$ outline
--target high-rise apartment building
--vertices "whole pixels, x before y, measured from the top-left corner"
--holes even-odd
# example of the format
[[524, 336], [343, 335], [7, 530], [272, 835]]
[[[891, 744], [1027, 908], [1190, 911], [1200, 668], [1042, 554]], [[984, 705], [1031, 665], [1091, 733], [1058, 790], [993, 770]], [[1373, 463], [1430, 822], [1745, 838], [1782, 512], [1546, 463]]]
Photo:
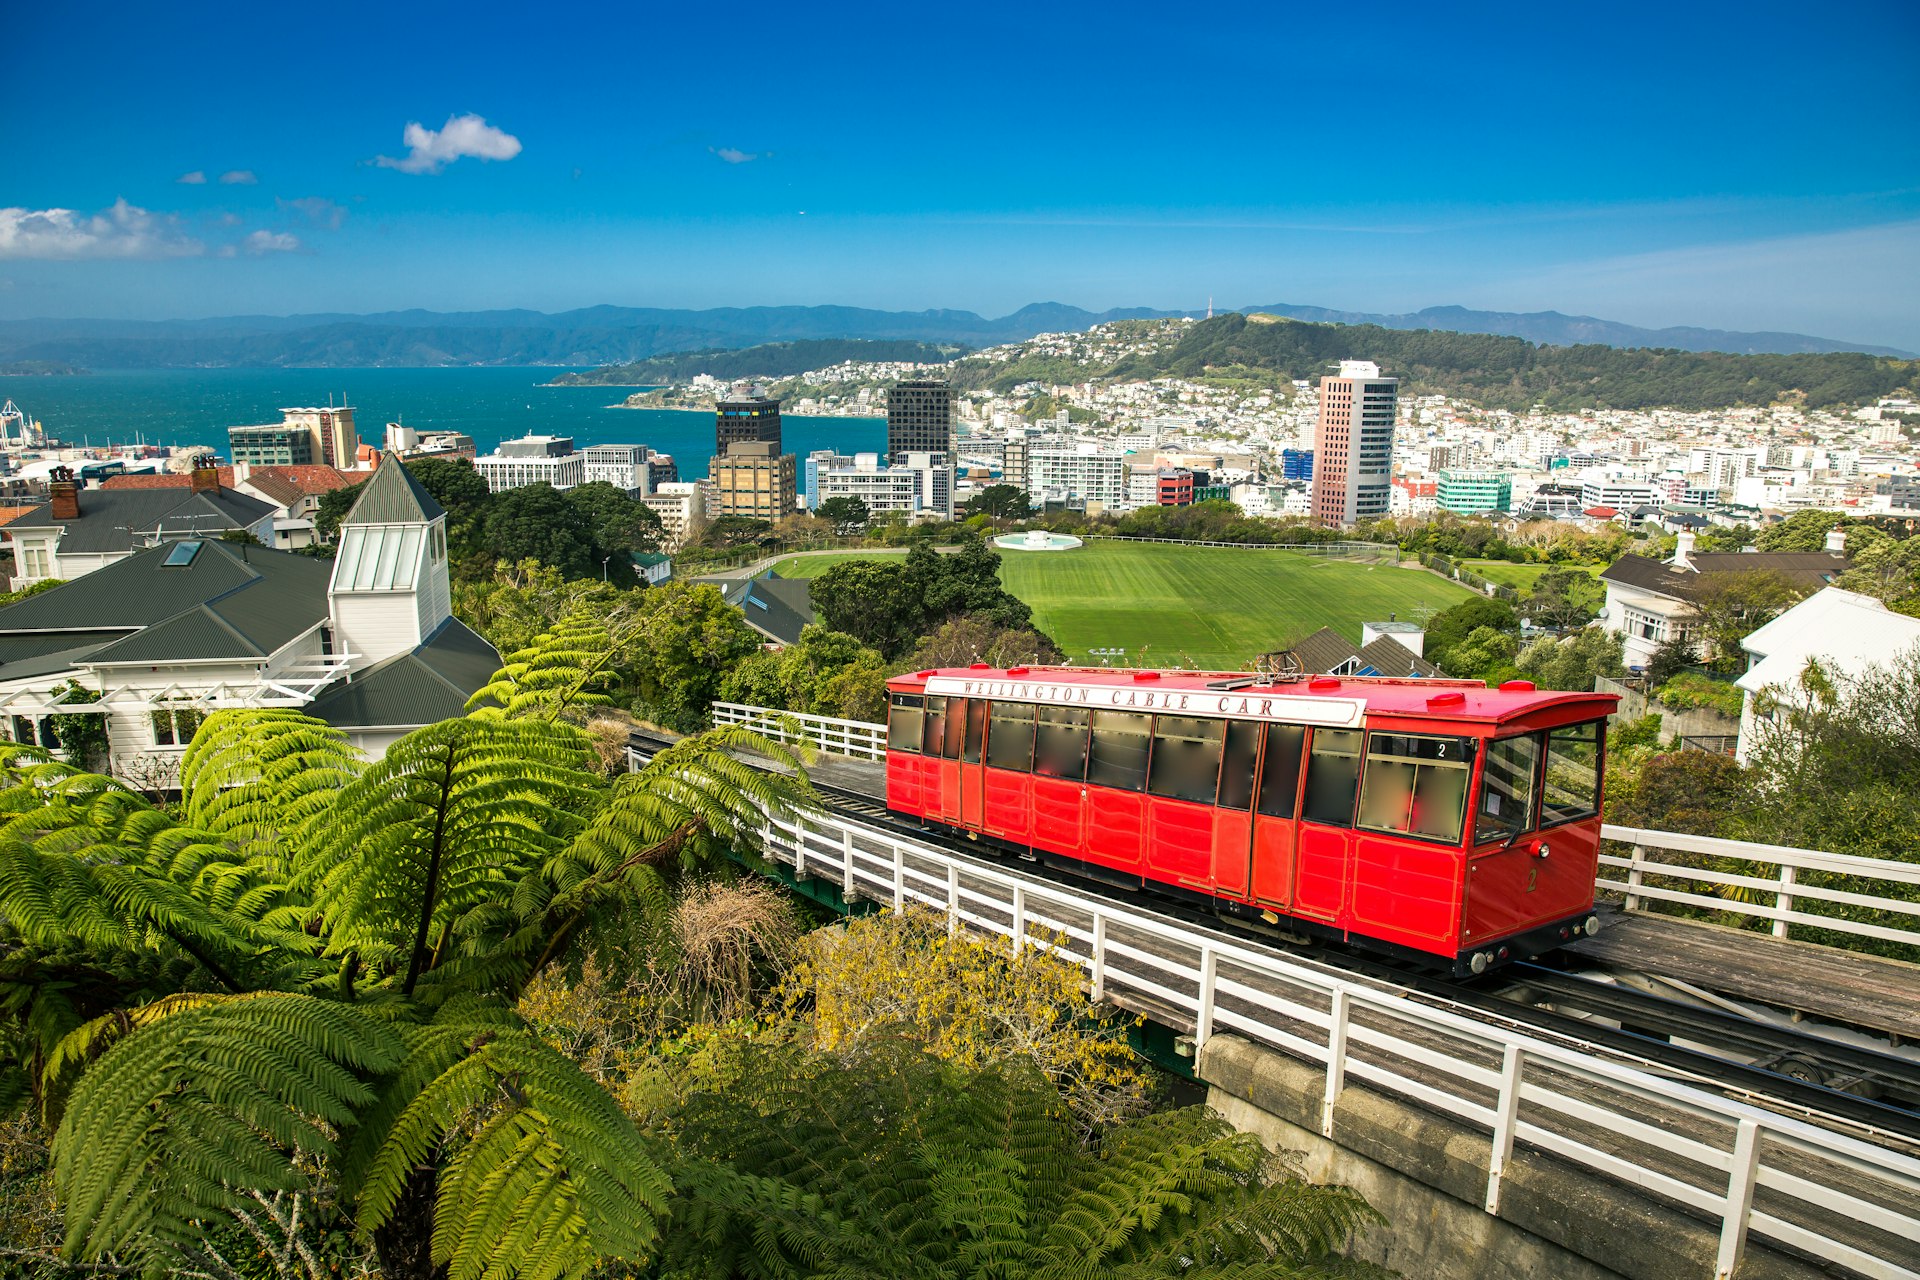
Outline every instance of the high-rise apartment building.
[[309, 465], [315, 462], [313, 436], [302, 428], [282, 425], [236, 426], [228, 428], [230, 458], [235, 464], [266, 465]]
[[586, 482], [586, 455], [576, 451], [571, 437], [530, 434], [517, 439], [502, 441], [495, 453], [474, 459], [474, 468], [488, 484], [490, 491], [496, 493], [537, 483], [545, 483], [563, 491]]
[[586, 483], [609, 483], [633, 496], [642, 497], [651, 491], [650, 449], [645, 445], [597, 444], [584, 449]]
[[1322, 377], [1315, 434], [1312, 519], [1317, 526], [1339, 528], [1388, 515], [1391, 506], [1392, 454], [1397, 404], [1397, 378], [1382, 376], [1377, 365], [1368, 361], [1341, 361], [1339, 374]]
[[717, 492], [719, 517], [736, 516], [773, 521], [792, 515], [796, 511], [797, 472], [795, 455], [779, 453], [777, 443], [766, 441], [732, 443], [725, 453], [711, 459], [709, 477]]
[[943, 453], [954, 457], [954, 391], [947, 380], [930, 379], [901, 381], [887, 390], [888, 459], [897, 463], [908, 453]]
[[913, 519], [951, 519], [953, 514], [954, 469], [945, 454], [912, 452], [889, 464], [878, 453], [860, 453], [851, 457], [811, 458], [810, 463], [818, 463], [815, 480], [819, 502], [838, 497], [858, 497], [874, 515], [897, 511], [906, 513]]
[[719, 401], [716, 414], [716, 455], [726, 456], [730, 445], [741, 443], [770, 443], [776, 456], [781, 452], [781, 402], [777, 399], [756, 396], [747, 398]]
[[1512, 475], [1506, 472], [1449, 469], [1439, 471], [1435, 504], [1441, 509], [1463, 515], [1500, 513], [1509, 510], [1512, 504]]
[[1128, 495], [1126, 454], [1093, 442], [1069, 442], [1030, 447], [1027, 460], [1028, 491], [1036, 508], [1048, 500], [1076, 508], [1093, 503], [1111, 511], [1125, 508]]
[[1004, 447], [1000, 483], [1012, 486], [1025, 492], [1029, 492], [1029, 442], [1027, 437], [1023, 434], [1008, 437]]
[[[271, 466], [275, 461], [257, 453], [261, 448], [276, 454], [304, 455], [300, 464], [322, 464], [345, 469], [355, 466], [360, 441], [353, 420], [354, 409], [348, 406], [281, 408], [283, 419], [280, 424], [229, 427], [230, 447], [250, 449], [250, 456], [234, 459]], [[303, 434], [309, 442], [303, 448], [289, 440], [283, 444], [274, 440], [273, 433]]]

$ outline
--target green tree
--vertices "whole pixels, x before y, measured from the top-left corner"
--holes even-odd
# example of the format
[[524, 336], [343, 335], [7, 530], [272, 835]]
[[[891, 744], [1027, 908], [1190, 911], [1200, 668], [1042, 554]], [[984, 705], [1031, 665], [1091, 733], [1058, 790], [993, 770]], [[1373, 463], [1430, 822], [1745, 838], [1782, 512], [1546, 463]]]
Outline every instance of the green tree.
[[637, 581], [631, 562], [632, 555], [657, 550], [662, 527], [657, 514], [645, 504], [630, 497], [625, 491], [605, 482], [595, 482], [580, 485], [564, 491], [567, 499], [580, 513], [587, 523], [595, 550], [603, 559], [609, 555], [622, 567], [617, 570], [624, 578], [609, 572], [607, 580], [622, 583]]
[[[480, 524], [480, 549], [497, 562], [514, 563], [530, 559], [555, 568], [568, 578], [601, 578], [603, 553], [598, 550], [591, 522], [567, 496], [544, 482], [507, 490], [493, 497]], [[631, 570], [628, 566], [628, 581], [621, 585], [631, 584]]]
[[1585, 627], [1564, 638], [1539, 637], [1512, 659], [1519, 672], [1542, 689], [1592, 691], [1598, 677], [1616, 678], [1624, 673], [1622, 665], [1623, 636], [1598, 627]]
[[1594, 580], [1586, 573], [1554, 567], [1539, 575], [1522, 604], [1521, 613], [1536, 626], [1557, 631], [1586, 627], [1598, 610], [1588, 601], [1594, 592]]
[[1476, 597], [1465, 601], [1435, 615], [1427, 624], [1425, 650], [1427, 659], [1451, 671], [1447, 659], [1448, 651], [1474, 632], [1484, 628], [1518, 634], [1519, 619], [1512, 605], [1502, 600]]
[[855, 1054], [827, 1054], [772, 1037], [720, 1036], [636, 1079], [631, 1101], [645, 1123], [671, 1135], [678, 1196], [662, 1259], [663, 1272], [779, 1278], [816, 1276], [963, 1277], [1368, 1274], [1335, 1254], [1354, 1231], [1379, 1219], [1356, 1194], [1288, 1179], [1260, 1143], [1200, 1106], [1136, 1119], [1112, 1128], [1096, 1150], [1082, 1145], [1056, 1091], [1030, 1066], [1007, 1064], [971, 1071], [932, 1058], [911, 1041], [869, 1041]]
[[987, 515], [998, 526], [1005, 522], [1025, 520], [1032, 514], [1029, 494], [1018, 486], [1003, 483], [989, 486], [974, 493], [962, 506], [963, 512], [970, 515]]
[[1756, 548], [1763, 552], [1818, 552], [1824, 550], [1828, 534], [1837, 527], [1845, 529], [1855, 522], [1827, 511], [1808, 510], [1798, 512], [1779, 523], [1763, 528], [1755, 539]]
[[1920, 617], [1920, 538], [1894, 539], [1878, 531], [1862, 527], [1849, 536], [1848, 546], [1854, 567], [1837, 578], [1834, 586], [1878, 598], [1900, 613]]
[[1646, 677], [1649, 688], [1658, 688], [1695, 663], [1697, 659], [1693, 643], [1687, 639], [1675, 637], [1661, 644], [1650, 657], [1646, 669]]
[[657, 908], [668, 868], [719, 846], [751, 846], [765, 805], [800, 803], [800, 785], [741, 766], [729, 749], [783, 750], [735, 730], [686, 741], [610, 787], [590, 772], [586, 736], [566, 723], [485, 717], [444, 722], [408, 735], [367, 766], [337, 729], [288, 711], [228, 711], [210, 718], [183, 759], [177, 817], [104, 777], [81, 773], [20, 747], [0, 752], [0, 803], [10, 818], [0, 857], [0, 908], [13, 932], [3, 985], [11, 1043], [57, 1128], [51, 1148], [71, 1261], [126, 1260], [161, 1271], [194, 1256], [210, 1229], [272, 1196], [328, 1189], [393, 1280], [522, 1272], [579, 1277], [610, 1262], [642, 1263], [657, 1248], [670, 1188], [659, 1160], [609, 1095], [524, 1025], [513, 1005], [523, 988], [602, 922]]
[[1697, 618], [1697, 634], [1705, 640], [1710, 665], [1730, 671], [1738, 668], [1744, 659], [1740, 641], [1809, 594], [1807, 590], [1778, 572], [1765, 569], [1700, 574], [1695, 582], [1690, 600]]
[[837, 496], [824, 500], [819, 506], [817, 514], [832, 525], [835, 533], [844, 536], [855, 533], [865, 528], [872, 516], [867, 503], [857, 496]]
[[913, 643], [925, 613], [924, 602], [912, 592], [906, 565], [898, 560], [853, 559], [836, 563], [815, 578], [810, 592], [817, 615], [830, 629], [850, 635], [861, 644], [885, 654], [897, 653]]
[[911, 652], [895, 664], [895, 670], [901, 672], [943, 667], [963, 667], [979, 661], [1000, 668], [1024, 664], [1033, 665], [1065, 662], [1065, 654], [1048, 636], [1030, 627], [1006, 627], [975, 615], [965, 614], [947, 621], [921, 639]]
[[686, 733], [702, 728], [727, 672], [738, 662], [761, 649], [761, 639], [714, 586], [675, 580], [641, 594], [630, 665], [644, 710], [663, 725]]
[[608, 620], [638, 607], [638, 594], [603, 583], [597, 579], [568, 579], [557, 569], [532, 559], [496, 564], [489, 578], [455, 583], [451, 594], [455, 615], [479, 632], [504, 655], [528, 647], [540, 633], [548, 631], [576, 609], [588, 608]]

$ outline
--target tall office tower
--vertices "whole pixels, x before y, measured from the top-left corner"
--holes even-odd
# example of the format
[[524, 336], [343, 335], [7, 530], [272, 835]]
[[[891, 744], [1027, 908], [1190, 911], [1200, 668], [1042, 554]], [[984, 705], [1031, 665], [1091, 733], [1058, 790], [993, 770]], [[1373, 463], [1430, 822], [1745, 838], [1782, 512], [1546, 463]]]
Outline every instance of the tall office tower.
[[776, 456], [780, 453], [781, 437], [781, 402], [777, 399], [755, 396], [746, 398], [720, 401], [717, 406], [715, 455], [726, 455], [730, 445], [737, 443], [771, 443]]
[[795, 513], [796, 507], [796, 456], [791, 454], [780, 454], [775, 443], [754, 441], [731, 444], [724, 454], [714, 457], [710, 462], [709, 477], [717, 489], [717, 514], [775, 521]]
[[316, 462], [341, 468], [354, 467], [360, 442], [355, 426], [352, 406], [282, 408], [284, 426], [306, 429], [311, 434], [314, 442], [313, 455]]
[[1397, 378], [1381, 376], [1378, 365], [1367, 361], [1341, 361], [1339, 373], [1321, 378], [1310, 513], [1315, 526], [1339, 528], [1386, 516], [1390, 509], [1392, 456], [1397, 400]]
[[891, 462], [899, 463], [907, 453], [944, 453], [952, 458], [955, 449], [953, 416], [954, 392], [948, 381], [932, 379], [901, 381], [887, 390], [888, 457]]

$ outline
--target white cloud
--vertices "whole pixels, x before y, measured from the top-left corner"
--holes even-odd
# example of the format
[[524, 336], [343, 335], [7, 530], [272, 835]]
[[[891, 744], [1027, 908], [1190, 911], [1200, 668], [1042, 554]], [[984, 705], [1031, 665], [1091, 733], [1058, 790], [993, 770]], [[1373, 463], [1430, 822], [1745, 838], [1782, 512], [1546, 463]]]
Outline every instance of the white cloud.
[[69, 209], [30, 210], [18, 207], [0, 208], [0, 258], [42, 259], [153, 258], [192, 256], [205, 252], [205, 244], [182, 233], [172, 215], [156, 215], [121, 198], [106, 212], [87, 217]]
[[177, 184], [194, 185], [204, 185], [207, 180], [204, 171], [197, 170], [183, 174], [175, 180]]
[[219, 180], [223, 185], [255, 185], [259, 182], [257, 176], [251, 170], [233, 170], [222, 174]]
[[408, 122], [402, 139], [410, 151], [404, 158], [376, 157], [375, 165], [413, 174], [437, 173], [456, 160], [467, 156], [485, 160], [510, 160], [520, 153], [522, 145], [517, 138], [489, 124], [479, 114], [452, 115], [440, 130], [431, 130], [416, 122]]
[[772, 153], [749, 153], [735, 148], [727, 147], [719, 148], [709, 147], [709, 151], [728, 164], [740, 164], [750, 162], [762, 158], [763, 154], [770, 156]]
[[241, 243], [242, 250], [251, 255], [257, 256], [275, 252], [291, 252], [301, 249], [300, 241], [292, 234], [281, 232], [270, 232], [266, 230], [256, 230], [248, 235]]
[[277, 207], [284, 212], [296, 212], [305, 217], [310, 224], [333, 230], [339, 229], [348, 215], [346, 207], [323, 197], [311, 196], [294, 199], [275, 198]]

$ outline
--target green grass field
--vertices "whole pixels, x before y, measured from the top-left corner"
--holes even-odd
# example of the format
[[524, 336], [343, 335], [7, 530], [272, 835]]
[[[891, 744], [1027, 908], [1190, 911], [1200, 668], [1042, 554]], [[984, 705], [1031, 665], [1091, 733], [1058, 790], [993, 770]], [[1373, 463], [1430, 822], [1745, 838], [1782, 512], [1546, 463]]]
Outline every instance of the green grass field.
[[816, 577], [835, 565], [849, 560], [864, 559], [904, 558], [905, 550], [894, 551], [879, 549], [879, 550], [792, 556], [782, 560], [773, 566], [773, 571], [783, 578], [791, 579]]
[[[1287, 551], [1197, 548], [1155, 544], [1094, 543], [1068, 552], [1002, 552], [1002, 578], [1009, 590], [1032, 606], [1036, 625], [1056, 639], [1074, 660], [1086, 660], [1088, 648], [1125, 648], [1127, 663], [1237, 668], [1253, 657], [1326, 625], [1357, 644], [1362, 623], [1397, 615], [1402, 620], [1419, 620], [1470, 597], [1471, 591], [1416, 568], [1364, 564], [1313, 557]], [[775, 567], [783, 576], [815, 576], [837, 562], [864, 554], [788, 558]]]
[[1492, 582], [1516, 588], [1523, 596], [1529, 593], [1539, 577], [1553, 568], [1566, 568], [1587, 576], [1585, 584], [1576, 584], [1574, 598], [1597, 610], [1605, 601], [1605, 586], [1598, 579], [1602, 566], [1527, 564], [1487, 560], [1468, 560], [1460, 562], [1464, 568]]

